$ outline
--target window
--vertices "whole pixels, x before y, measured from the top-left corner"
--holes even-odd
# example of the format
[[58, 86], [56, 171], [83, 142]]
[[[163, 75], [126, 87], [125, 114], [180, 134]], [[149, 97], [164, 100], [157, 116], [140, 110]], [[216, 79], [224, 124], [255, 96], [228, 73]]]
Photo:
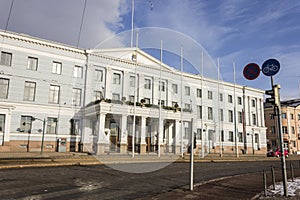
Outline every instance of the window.
[[83, 76], [83, 67], [75, 65], [74, 68], [74, 72], [73, 76], [77, 78], [82, 78]]
[[202, 140], [202, 129], [197, 128], [199, 129], [197, 129], [196, 138], [198, 140]]
[[295, 134], [295, 127], [293, 126], [291, 126], [291, 130], [292, 134]]
[[185, 109], [187, 110], [191, 110], [191, 104], [185, 103]]
[[229, 131], [229, 141], [232, 142], [234, 141], [233, 132], [234, 131]]
[[223, 109], [220, 109], [219, 111], [220, 117], [220, 121], [224, 121], [224, 114]]
[[120, 85], [121, 81], [121, 75], [117, 73], [113, 73], [113, 84]]
[[300, 120], [300, 114], [298, 114], [298, 120]]
[[176, 84], [172, 84], [172, 87], [173, 93], [177, 94], [178, 92], [178, 85]]
[[28, 57], [28, 61], [27, 68], [28, 70], [32, 70], [36, 71], [38, 66], [38, 58], [30, 57]]
[[4, 114], [0, 114], [0, 133], [3, 133], [5, 129], [5, 115]]
[[212, 107], [208, 107], [208, 120], [213, 120], [213, 108]]
[[228, 95], [228, 103], [233, 103], [233, 99], [232, 95]]
[[221, 92], [219, 95], [219, 101], [221, 101], [222, 103], [223, 99], [223, 94]]
[[21, 116], [21, 120], [20, 129], [21, 132], [31, 133], [32, 123], [33, 119], [32, 121], [33, 118], [30, 116]]
[[242, 98], [241, 97], [237, 97], [238, 103], [238, 105], [242, 105]]
[[34, 82], [27, 82], [26, 80], [24, 90], [24, 95], [23, 99], [26, 101], [35, 101], [35, 95], [36, 87], [36, 83]]
[[102, 82], [103, 80], [103, 71], [98, 69], [96, 69], [95, 72], [96, 81], [98, 82]]
[[149, 89], [150, 91], [151, 87], [151, 79], [145, 79], [144, 87], [145, 89]]
[[238, 142], [243, 142], [243, 136], [242, 132], [238, 132]]
[[275, 134], [275, 126], [271, 126], [270, 128], [271, 132], [271, 134]]
[[129, 81], [130, 87], [135, 87], [135, 79], [136, 81], [135, 76], [130, 76], [130, 83]]
[[197, 117], [200, 119], [202, 119], [202, 106], [197, 106]]
[[145, 102], [145, 104], [148, 104], [149, 106], [150, 102], [150, 98], [144, 98]]
[[7, 66], [11, 66], [12, 58], [12, 53], [4, 52], [2, 50], [1, 55], [1, 62], [0, 64], [3, 65]]
[[202, 90], [201, 89], [197, 89], [196, 91], [197, 95], [197, 97], [201, 98], [202, 96]]
[[252, 99], [251, 101], [252, 107], [256, 107], [256, 103], [255, 99]]
[[60, 75], [62, 71], [62, 63], [53, 61], [52, 69], [52, 73], [55, 74], [56, 74]]
[[186, 96], [190, 96], [190, 87], [186, 86], [185, 87], [185, 94]]
[[228, 110], [228, 122], [233, 122], [233, 111], [232, 110]]
[[70, 120], [71, 126], [71, 135], [79, 135], [80, 133], [80, 120], [78, 119], [72, 119]]
[[60, 87], [61, 86], [54, 85], [50, 85], [49, 92], [49, 103], [54, 103], [58, 104], [59, 103]]
[[212, 91], [208, 91], [208, 99], [213, 99], [213, 92]]
[[282, 119], [286, 119], [287, 117], [286, 113], [282, 113]]
[[159, 106], [161, 101], [161, 106], [165, 106], [165, 101], [163, 100], [158, 100], [158, 104]]
[[287, 126], [282, 126], [282, 133], [287, 134], [288, 133], [287, 130]]
[[0, 78], [0, 98], [5, 99], [9, 98], [8, 97], [9, 81], [9, 79]]
[[49, 117], [47, 119], [47, 124], [46, 133], [51, 134], [57, 134], [57, 118], [53, 118]]
[[95, 102], [97, 100], [99, 100], [103, 98], [102, 92], [100, 91], [94, 91], [94, 98]]
[[224, 142], [224, 130], [221, 130], [221, 142]]
[[114, 93], [112, 95], [112, 100], [114, 100], [119, 101], [120, 99], [120, 94]]
[[253, 125], [257, 125], [257, 123], [256, 114], [252, 114], [252, 119]]
[[243, 121], [243, 119], [242, 112], [238, 111], [238, 123], [242, 123]]
[[294, 116], [291, 112], [290, 117], [292, 121], [294, 118]]
[[270, 114], [270, 119], [274, 119], [274, 114]]
[[255, 143], [258, 143], [259, 141], [259, 136], [256, 132], [255, 137]]
[[80, 106], [81, 104], [81, 89], [77, 88], [73, 88], [72, 93], [72, 105], [75, 106]]
[[165, 90], [165, 82], [161, 81], [159, 83], [159, 91], [160, 91], [164, 92]]

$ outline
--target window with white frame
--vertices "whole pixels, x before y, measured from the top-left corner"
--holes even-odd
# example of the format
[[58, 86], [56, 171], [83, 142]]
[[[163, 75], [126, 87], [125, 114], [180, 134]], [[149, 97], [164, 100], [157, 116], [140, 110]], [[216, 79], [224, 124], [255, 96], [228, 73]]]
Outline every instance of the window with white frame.
[[208, 99], [212, 100], [213, 98], [213, 92], [212, 91], [208, 91]]
[[243, 117], [242, 112], [238, 111], [238, 123], [242, 123], [243, 121]]
[[224, 142], [224, 130], [221, 130], [221, 142]]
[[23, 100], [28, 101], [35, 101], [36, 84], [37, 83], [33, 82], [25, 81], [24, 91], [24, 95]]
[[219, 101], [221, 101], [222, 103], [223, 99], [223, 93], [220, 93], [219, 96]]
[[32, 123], [33, 119], [32, 116], [23, 116], [22, 114], [21, 118], [20, 127], [20, 131], [23, 132], [27, 133], [31, 133]]
[[256, 103], [255, 99], [252, 99], [251, 102], [252, 107], [256, 107]]
[[103, 71], [98, 69], [95, 69], [95, 77], [97, 82], [102, 82], [103, 80]]
[[292, 134], [295, 134], [295, 127], [293, 126], [291, 126], [291, 130]]
[[208, 120], [213, 120], [213, 108], [212, 107], [208, 107]]
[[48, 117], [47, 120], [47, 124], [46, 133], [49, 134], [57, 134], [57, 118]]
[[197, 130], [196, 137], [197, 140], [202, 140], [202, 129], [198, 128]]
[[228, 103], [233, 103], [233, 99], [232, 95], [228, 95]]
[[242, 132], [238, 132], [238, 140], [239, 142], [243, 142], [243, 136]]
[[99, 100], [101, 100], [103, 97], [102, 92], [100, 91], [94, 91], [94, 101]]
[[232, 142], [234, 141], [233, 131], [229, 131], [229, 141]]
[[287, 134], [288, 133], [288, 129], [287, 126], [282, 126], [282, 130], [283, 134]]
[[113, 73], [113, 84], [120, 85], [121, 83], [121, 75], [118, 73]]
[[116, 93], [113, 93], [112, 96], [112, 100], [114, 100], [119, 101], [120, 99], [120, 94]]
[[61, 75], [62, 71], [62, 63], [60, 62], [53, 61], [52, 68], [52, 73], [55, 74]]
[[165, 82], [163, 81], [159, 81], [159, 91], [160, 91], [164, 92], [165, 90]]
[[8, 98], [9, 84], [9, 79], [1, 78], [0, 78], [0, 98], [2, 99], [6, 99]]
[[290, 119], [293, 120], [294, 120], [294, 114], [291, 113], [290, 115]]
[[197, 108], [197, 117], [200, 119], [202, 119], [202, 106], [198, 105]]
[[145, 78], [144, 83], [144, 89], [150, 90], [151, 88], [151, 79]]
[[81, 104], [81, 89], [77, 88], [73, 88], [72, 91], [72, 105], [75, 106], [80, 106]]
[[232, 110], [228, 110], [228, 122], [233, 122], [233, 111]]
[[36, 71], [38, 66], [38, 58], [32, 57], [28, 57], [27, 69], [29, 70], [33, 70]]
[[77, 78], [82, 78], [83, 76], [83, 67], [81, 66], [75, 65], [74, 68], [73, 76]]
[[252, 120], [253, 124], [252, 122], [253, 125], [257, 125], [257, 121], [256, 114], [254, 112], [252, 115]]
[[238, 105], [242, 105], [242, 98], [241, 97], [237, 97], [238, 103]]
[[4, 114], [0, 114], [0, 133], [3, 133], [5, 129], [5, 115]]
[[172, 89], [173, 93], [177, 94], [178, 92], [178, 85], [176, 84], [172, 84]]
[[220, 121], [224, 121], [224, 113], [223, 109], [221, 109], [219, 110], [220, 116]]
[[80, 135], [80, 120], [78, 119], [72, 119], [70, 120], [71, 124], [71, 130], [70, 128], [71, 132], [71, 135]]
[[11, 66], [12, 60], [12, 53], [1, 51], [1, 59], [0, 64], [3, 65], [7, 66]]
[[135, 87], [135, 80], [136, 82], [135, 76], [130, 76], [130, 80], [129, 84], [130, 82], [130, 87]]
[[59, 103], [60, 87], [61, 86], [54, 85], [50, 85], [49, 92], [49, 103], [53, 103], [57, 104]]
[[282, 113], [282, 119], [287, 119], [287, 114], [286, 113]]
[[190, 87], [186, 86], [185, 87], [185, 94], [186, 96], [190, 96]]

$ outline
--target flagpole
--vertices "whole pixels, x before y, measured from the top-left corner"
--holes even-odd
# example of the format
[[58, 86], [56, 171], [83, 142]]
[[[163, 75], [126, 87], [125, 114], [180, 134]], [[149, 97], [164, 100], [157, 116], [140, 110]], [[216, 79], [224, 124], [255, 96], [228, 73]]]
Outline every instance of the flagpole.
[[238, 142], [237, 127], [236, 112], [236, 77], [235, 66], [235, 62], [233, 62], [233, 70], [234, 86], [234, 127], [235, 139], [235, 143], [236, 157], [239, 157], [238, 148]]
[[137, 57], [138, 41], [138, 32], [136, 36], [136, 40], [135, 61], [134, 59], [135, 63], [134, 66], [135, 72], [135, 76], [134, 93], [134, 110], [133, 121], [133, 125], [132, 142], [132, 157], [136, 156], [135, 155], [135, 140], [136, 124], [136, 110], [137, 94], [137, 90], [136, 92], [137, 88], [136, 89], [137, 85]]
[[[161, 39], [160, 50], [160, 68], [159, 85], [159, 129], [157, 138], [158, 140], [158, 157], [162, 156], [161, 155], [161, 149], [160, 145], [161, 143], [160, 139], [161, 141], [161, 136], [163, 136], [162, 132], [163, 130], [164, 131], [162, 128], [163, 127], [163, 124], [161, 122], [161, 107], [162, 101], [161, 99], [162, 85], [161, 77], [162, 73], [162, 50], [163, 42]], [[162, 129], [162, 131], [160, 130]]]
[[131, 49], [133, 46], [133, 39], [134, 25], [134, 3], [135, 5], [134, 0], [132, 0], [132, 6], [131, 21], [131, 39], [130, 43], [131, 47], [130, 45]]
[[220, 123], [221, 119], [220, 104], [220, 60], [218, 57], [218, 70], [217, 68], [218, 72], [218, 129], [219, 135], [220, 153], [220, 157], [224, 156], [221, 154], [223, 154], [222, 150], [223, 152], [223, 146], [221, 134]]
[[183, 130], [184, 132], [183, 125], [183, 49], [181, 46], [180, 53], [180, 59], [181, 75], [181, 100], [180, 104], [181, 110], [180, 114], [181, 124], [181, 156], [183, 159]]
[[203, 91], [203, 76], [204, 60], [204, 54], [202, 50], [201, 57], [201, 111], [200, 116], [201, 114], [201, 135], [202, 133], [201, 138], [201, 157], [204, 158], [204, 146], [203, 139], [204, 137], [203, 138], [204, 127], [203, 129], [204, 126], [202, 113], [203, 107], [203, 95], [202, 97]]

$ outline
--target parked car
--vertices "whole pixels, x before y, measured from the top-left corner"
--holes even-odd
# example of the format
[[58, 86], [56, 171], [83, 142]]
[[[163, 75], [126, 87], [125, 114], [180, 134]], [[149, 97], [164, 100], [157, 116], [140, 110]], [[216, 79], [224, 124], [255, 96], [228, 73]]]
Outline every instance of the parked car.
[[[281, 153], [280, 148], [275, 149], [277, 150], [271, 150], [267, 153], [267, 157], [278, 157], [282, 156], [282, 151]], [[287, 158], [289, 155], [289, 153], [287, 149], [285, 147], [284, 150], [284, 156]]]

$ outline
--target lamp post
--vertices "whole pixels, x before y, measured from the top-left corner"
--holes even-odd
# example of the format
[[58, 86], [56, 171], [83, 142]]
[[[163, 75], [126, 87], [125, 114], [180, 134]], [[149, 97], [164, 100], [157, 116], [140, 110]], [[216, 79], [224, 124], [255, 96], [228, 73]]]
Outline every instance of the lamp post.
[[44, 118], [43, 120], [38, 118], [32, 117], [32, 121], [38, 120], [43, 122], [42, 137], [41, 145], [41, 149], [40, 153], [42, 156], [43, 152], [44, 142], [45, 129], [46, 119]]

